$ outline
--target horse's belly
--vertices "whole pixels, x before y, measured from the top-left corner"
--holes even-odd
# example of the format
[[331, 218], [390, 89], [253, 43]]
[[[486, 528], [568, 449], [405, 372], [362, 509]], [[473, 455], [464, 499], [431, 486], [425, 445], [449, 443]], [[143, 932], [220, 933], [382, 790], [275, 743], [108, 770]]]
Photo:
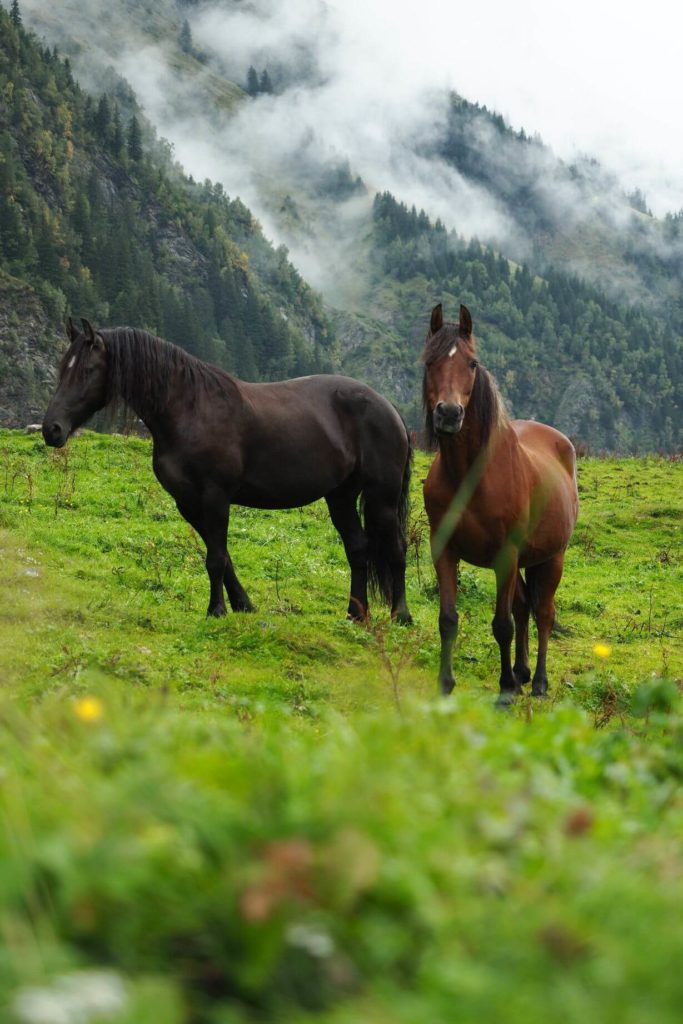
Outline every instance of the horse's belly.
[[299, 507], [310, 504], [328, 495], [350, 478], [353, 472], [353, 467], [348, 460], [342, 460], [317, 463], [313, 461], [298, 471], [285, 465], [271, 467], [270, 472], [246, 474], [232, 498], [233, 502], [240, 505], [257, 508], [271, 509]]
[[241, 506], [264, 509], [283, 509], [300, 507], [310, 504], [323, 497], [330, 492], [323, 489], [306, 486], [295, 487], [290, 486], [285, 489], [275, 490], [265, 487], [242, 485], [232, 499], [233, 503]]

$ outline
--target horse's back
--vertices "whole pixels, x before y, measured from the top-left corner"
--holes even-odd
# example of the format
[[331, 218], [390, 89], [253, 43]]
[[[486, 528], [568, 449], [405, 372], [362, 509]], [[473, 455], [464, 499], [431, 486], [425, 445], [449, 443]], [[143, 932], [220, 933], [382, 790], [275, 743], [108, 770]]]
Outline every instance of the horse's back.
[[368, 385], [352, 378], [336, 374], [318, 374], [271, 383], [241, 384], [242, 391], [261, 426], [285, 416], [290, 425], [297, 423], [306, 430], [325, 433], [338, 438], [343, 436], [346, 442], [366, 447], [375, 443], [382, 447], [398, 445], [402, 450], [407, 444], [407, 434], [400, 415], [390, 402]]
[[261, 507], [286, 507], [308, 503], [346, 485], [365, 487], [373, 480], [386, 481], [392, 490], [400, 489], [409, 450], [407, 433], [399, 415], [390, 403], [367, 385], [342, 375], [312, 375], [279, 382], [256, 384], [240, 383], [240, 390], [247, 410], [242, 481], [235, 497], [236, 502]]
[[[368, 419], [382, 421], [401, 428], [402, 422], [398, 413], [390, 402], [367, 384], [347, 376], [335, 374], [319, 374], [280, 382], [281, 385], [293, 390], [297, 390], [327, 404], [339, 414], [351, 416], [356, 422]], [[279, 386], [275, 384], [270, 387]]]
[[561, 432], [552, 426], [534, 421], [524, 420], [514, 420], [511, 424], [523, 449], [539, 464], [557, 462], [562, 466], [571, 480], [575, 482], [576, 478], [576, 456], [574, 447], [570, 440]]

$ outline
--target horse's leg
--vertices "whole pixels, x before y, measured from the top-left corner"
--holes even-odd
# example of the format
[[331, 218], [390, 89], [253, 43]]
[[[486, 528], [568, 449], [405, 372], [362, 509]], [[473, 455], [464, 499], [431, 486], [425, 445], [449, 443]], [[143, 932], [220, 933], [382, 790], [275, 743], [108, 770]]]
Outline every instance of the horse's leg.
[[[226, 545], [225, 556], [224, 584], [230, 601], [231, 606], [234, 611], [252, 611], [253, 607], [246, 592], [237, 577]], [[208, 544], [207, 535], [203, 522], [202, 507], [198, 504], [187, 501], [176, 500], [176, 505], [181, 514], [201, 537], [207, 547], [207, 558], [208, 556]], [[230, 507], [228, 506], [225, 516], [225, 536], [227, 545], [227, 535]], [[208, 614], [225, 615], [225, 609], [221, 612], [212, 612], [210, 603]]]
[[501, 666], [499, 704], [508, 703], [514, 694], [521, 692], [521, 687], [513, 672], [511, 660], [511, 648], [514, 631], [512, 612], [513, 601], [517, 584], [518, 571], [516, 557], [511, 566], [509, 557], [504, 560], [505, 564], [496, 572], [497, 590], [495, 611], [492, 626], [493, 635], [499, 647]]
[[202, 520], [204, 537], [207, 549], [206, 566], [210, 587], [210, 597], [206, 615], [220, 617], [227, 615], [223, 591], [224, 579], [228, 563], [227, 540], [227, 531], [229, 512], [229, 502], [223, 493], [210, 490], [204, 494], [202, 504]]
[[529, 589], [533, 591], [538, 634], [538, 658], [532, 682], [532, 695], [541, 697], [547, 693], [548, 687], [546, 668], [546, 659], [549, 639], [555, 617], [555, 607], [554, 596], [562, 576], [564, 559], [564, 552], [560, 552], [548, 561], [527, 570], [527, 577], [529, 581]]
[[531, 677], [529, 661], [528, 636], [528, 631], [530, 608], [527, 597], [526, 587], [519, 571], [518, 573], [512, 609], [515, 626], [515, 659], [513, 670], [515, 677], [519, 684], [527, 683]]
[[204, 494], [200, 501], [177, 500], [176, 504], [180, 512], [199, 534], [204, 541], [207, 551], [205, 563], [210, 585], [210, 596], [207, 614], [218, 617], [226, 615], [226, 609], [223, 594], [223, 581], [228, 562], [227, 543], [227, 529], [229, 510], [229, 504], [223, 494]]
[[358, 493], [352, 490], [335, 492], [327, 496], [326, 500], [332, 522], [341, 537], [351, 572], [350, 596], [347, 614], [349, 618], [358, 621], [365, 620], [368, 610], [367, 587], [367, 538], [361, 524], [356, 505]]
[[413, 621], [407, 605], [405, 589], [406, 556], [407, 546], [401, 530], [398, 503], [398, 495], [391, 495], [387, 488], [367, 485], [364, 489], [365, 505], [365, 526], [369, 543], [369, 561], [374, 564], [383, 597], [391, 603], [391, 616], [398, 624], [407, 625]]
[[451, 694], [455, 684], [452, 668], [452, 651], [458, 630], [458, 614], [456, 609], [458, 570], [458, 558], [446, 547], [435, 563], [439, 589], [440, 611], [439, 610], [440, 656], [439, 684], [442, 695]]
[[[226, 548], [226, 563], [224, 575], [224, 583], [228, 596], [232, 610], [236, 612], [250, 612], [254, 610], [247, 593], [240, 582], [237, 576], [230, 556], [229, 549]], [[226, 526], [226, 542], [227, 540], [227, 530], [229, 526], [229, 521], [230, 509], [228, 506], [228, 518]]]

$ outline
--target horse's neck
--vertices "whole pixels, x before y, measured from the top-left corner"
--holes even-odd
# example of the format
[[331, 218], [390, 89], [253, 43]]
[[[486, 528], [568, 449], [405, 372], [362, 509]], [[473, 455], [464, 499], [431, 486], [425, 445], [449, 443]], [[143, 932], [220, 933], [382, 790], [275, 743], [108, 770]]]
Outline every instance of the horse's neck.
[[477, 422], [468, 422], [467, 416], [462, 429], [458, 434], [441, 438], [439, 443], [441, 458], [451, 480], [458, 484], [474, 475], [480, 477], [490, 463], [495, 453], [500, 450], [500, 446], [508, 437], [509, 429], [507, 425], [494, 427], [486, 443], [483, 442], [480, 426]]
[[[147, 427], [155, 439], [175, 434], [182, 423], [185, 416], [190, 414], [196, 419], [198, 406], [202, 403], [205, 394], [202, 384], [196, 379], [188, 388], [188, 369], [179, 361], [169, 370], [167, 379], [158, 381], [162, 393], [146, 392], [137, 393], [132, 388], [130, 393], [120, 396]], [[239, 402], [238, 381], [226, 377], [225, 392], [235, 403]], [[189, 387], [193, 388], [195, 393], [191, 395]]]
[[461, 431], [454, 435], [442, 436], [439, 443], [441, 457], [451, 479], [458, 482], [464, 479], [481, 456], [482, 446], [481, 432], [477, 423], [467, 423], [467, 417]]

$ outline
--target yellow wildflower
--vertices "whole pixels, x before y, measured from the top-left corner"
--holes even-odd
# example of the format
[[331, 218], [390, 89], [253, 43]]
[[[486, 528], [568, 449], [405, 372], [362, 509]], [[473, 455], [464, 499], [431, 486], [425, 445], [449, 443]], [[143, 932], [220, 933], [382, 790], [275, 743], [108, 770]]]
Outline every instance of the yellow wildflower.
[[77, 700], [74, 705], [74, 712], [82, 721], [90, 723], [99, 721], [104, 716], [104, 706], [99, 698], [92, 696], [87, 696]]
[[593, 648], [593, 653], [600, 658], [605, 659], [609, 657], [611, 653], [611, 645], [604, 643], [596, 643]]

